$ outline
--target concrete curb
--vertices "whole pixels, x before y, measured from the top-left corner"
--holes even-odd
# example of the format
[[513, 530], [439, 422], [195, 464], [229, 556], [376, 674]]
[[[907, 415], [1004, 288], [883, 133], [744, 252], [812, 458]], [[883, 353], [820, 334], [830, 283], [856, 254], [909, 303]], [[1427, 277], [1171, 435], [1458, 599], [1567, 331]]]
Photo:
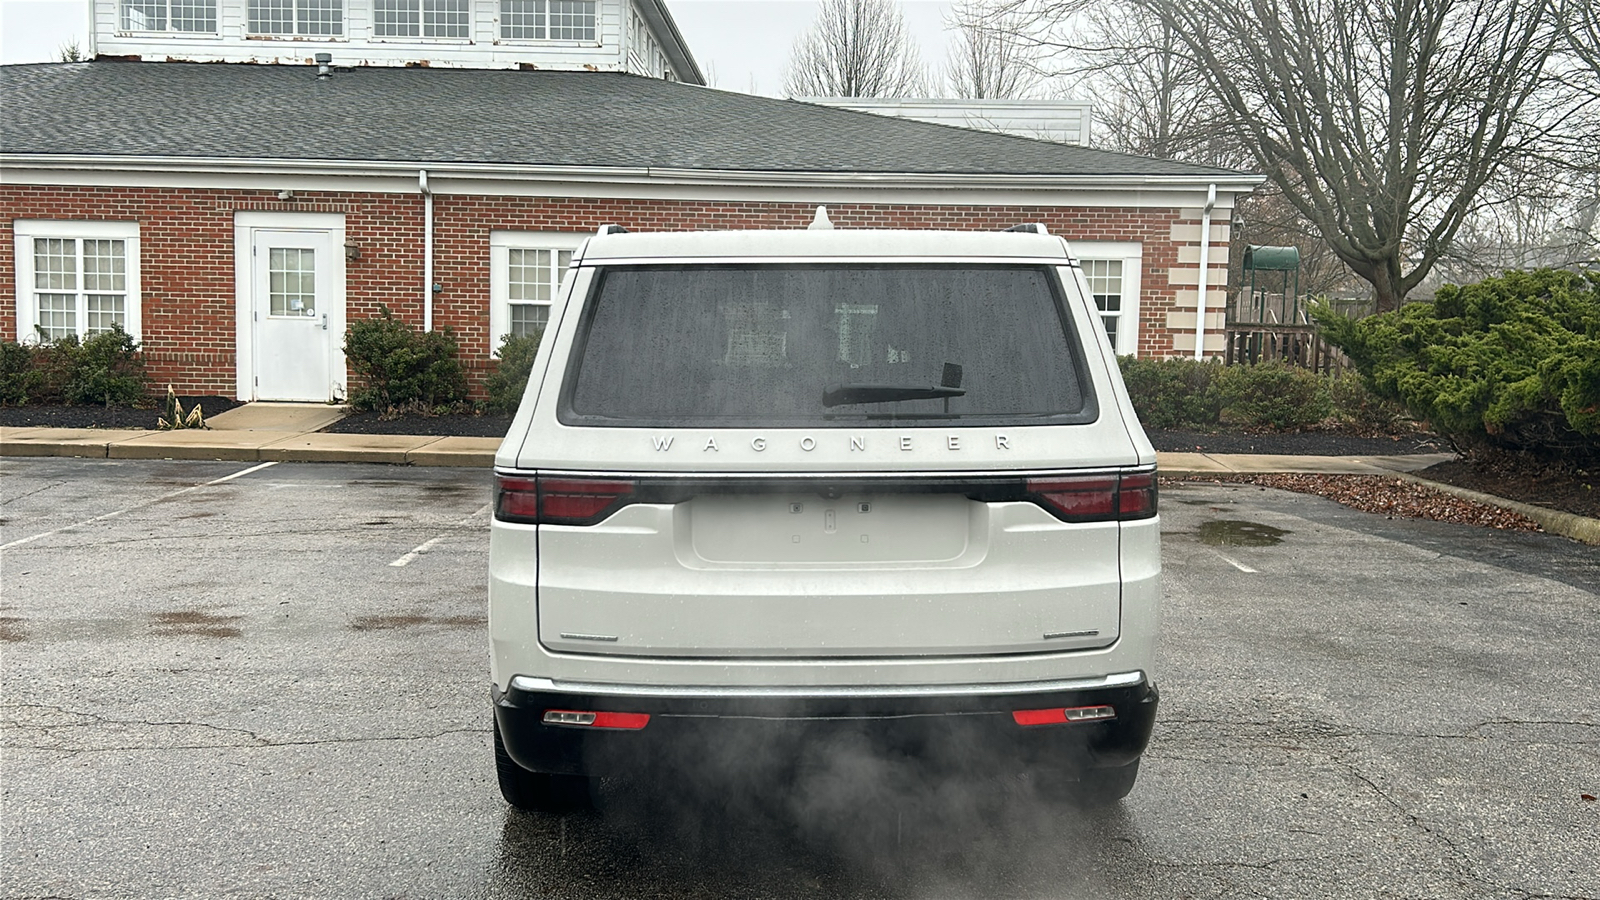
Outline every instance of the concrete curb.
[[1422, 478], [1404, 472], [1392, 472], [1395, 477], [1462, 499], [1498, 507], [1521, 515], [1537, 523], [1547, 532], [1560, 535], [1587, 544], [1600, 546], [1600, 519], [1587, 517], [1533, 505]]

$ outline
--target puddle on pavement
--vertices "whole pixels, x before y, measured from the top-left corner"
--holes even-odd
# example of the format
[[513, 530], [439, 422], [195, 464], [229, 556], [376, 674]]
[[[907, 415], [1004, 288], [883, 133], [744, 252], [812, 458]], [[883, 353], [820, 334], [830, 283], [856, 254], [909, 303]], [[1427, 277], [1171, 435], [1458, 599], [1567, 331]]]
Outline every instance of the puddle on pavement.
[[163, 635], [187, 635], [223, 638], [241, 637], [243, 631], [231, 624], [240, 620], [240, 616], [221, 616], [197, 610], [179, 610], [156, 613], [153, 617], [156, 622], [156, 633]]
[[449, 628], [479, 628], [488, 624], [484, 616], [459, 616], [437, 617], [410, 614], [406, 615], [365, 616], [351, 620], [350, 629], [357, 631], [376, 631], [433, 626]]
[[1214, 546], [1269, 546], [1281, 543], [1283, 536], [1292, 532], [1263, 524], [1239, 520], [1215, 520], [1201, 524], [1195, 533], [1202, 543]]

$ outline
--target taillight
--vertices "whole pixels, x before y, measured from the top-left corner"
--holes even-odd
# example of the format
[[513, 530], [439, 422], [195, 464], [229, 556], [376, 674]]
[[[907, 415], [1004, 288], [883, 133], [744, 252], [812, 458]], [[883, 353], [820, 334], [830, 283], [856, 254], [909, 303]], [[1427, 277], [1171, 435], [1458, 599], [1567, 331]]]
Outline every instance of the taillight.
[[643, 713], [606, 712], [559, 710], [546, 710], [542, 718], [543, 724], [621, 730], [641, 730], [648, 724], [651, 715]]
[[1056, 708], [1012, 711], [1013, 719], [1018, 725], [1031, 726], [1108, 720], [1116, 717], [1115, 709], [1110, 705], [1069, 708]]
[[1157, 513], [1157, 480], [1154, 471], [1124, 473], [1100, 473], [1089, 475], [1027, 479], [1027, 489], [1035, 501], [1062, 520], [1073, 522], [1122, 521], [1155, 517]]
[[626, 497], [634, 492], [634, 484], [631, 480], [619, 479], [497, 475], [496, 518], [505, 521], [533, 524], [589, 525], [597, 522], [626, 502]]

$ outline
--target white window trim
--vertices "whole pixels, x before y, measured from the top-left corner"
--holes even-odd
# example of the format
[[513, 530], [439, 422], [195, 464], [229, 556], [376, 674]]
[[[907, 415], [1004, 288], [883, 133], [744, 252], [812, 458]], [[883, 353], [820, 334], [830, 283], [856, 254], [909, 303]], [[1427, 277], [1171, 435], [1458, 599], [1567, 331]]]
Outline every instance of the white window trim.
[[123, 9], [125, 0], [115, 0], [116, 34], [135, 36], [160, 36], [164, 38], [212, 40], [221, 38], [222, 15], [221, 11], [224, 0], [217, 0], [216, 9], [216, 27], [211, 31], [188, 31], [171, 28], [171, 0], [167, 0], [168, 15], [167, 20], [169, 24], [166, 29], [129, 29], [123, 27]]
[[[1123, 265], [1123, 293], [1116, 346], [1112, 349], [1119, 355], [1136, 355], [1143, 324], [1140, 317], [1142, 282], [1142, 244], [1134, 242], [1069, 241], [1070, 252], [1081, 262], [1087, 260], [1121, 261]], [[1092, 311], [1098, 321], [1103, 317], [1097, 309]]]
[[336, 34], [303, 34], [299, 32], [300, 21], [298, 8], [293, 8], [291, 22], [293, 30], [286, 32], [260, 32], [252, 30], [249, 0], [245, 0], [240, 23], [243, 33], [247, 37], [274, 39], [313, 43], [341, 43], [350, 41], [350, 8], [351, 0], [343, 0], [340, 12], [340, 32]]
[[[491, 358], [497, 358], [502, 337], [510, 332], [509, 289], [510, 249], [527, 249], [559, 251], [576, 251], [589, 233], [552, 232], [492, 231], [490, 237], [491, 292], [489, 341]], [[553, 289], [552, 306], [557, 298], [558, 290]]]
[[[543, 38], [514, 38], [505, 36], [502, 26], [502, 16], [499, 0], [494, 0], [494, 25], [495, 43], [513, 46], [534, 46], [564, 48], [587, 48], [604, 46], [604, 28], [606, 20], [605, 4], [599, 0], [595, 0], [595, 36], [592, 40]], [[545, 30], [547, 35], [550, 29], [547, 10]]]
[[[35, 265], [33, 242], [34, 238], [77, 239], [111, 239], [124, 241], [126, 300], [126, 331], [137, 341], [142, 341], [142, 299], [140, 291], [140, 263], [139, 224], [134, 222], [64, 220], [16, 220], [13, 224], [15, 240], [15, 289], [17, 341], [31, 343], [37, 341], [37, 308], [34, 298]], [[86, 318], [80, 317], [78, 321], [78, 334], [83, 337]], [[80, 287], [75, 293], [83, 294], [80, 272]]]

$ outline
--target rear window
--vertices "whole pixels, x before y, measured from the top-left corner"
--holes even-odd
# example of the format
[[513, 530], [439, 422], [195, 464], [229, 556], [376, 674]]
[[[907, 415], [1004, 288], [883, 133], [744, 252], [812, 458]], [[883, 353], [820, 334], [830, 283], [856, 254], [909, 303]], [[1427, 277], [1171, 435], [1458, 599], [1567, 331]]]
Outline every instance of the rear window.
[[1021, 266], [834, 265], [615, 267], [600, 269], [583, 315], [558, 414], [564, 424], [681, 427], [881, 425], [960, 420], [973, 424], [1093, 422], [1098, 413], [1082, 352], [1051, 269]]

